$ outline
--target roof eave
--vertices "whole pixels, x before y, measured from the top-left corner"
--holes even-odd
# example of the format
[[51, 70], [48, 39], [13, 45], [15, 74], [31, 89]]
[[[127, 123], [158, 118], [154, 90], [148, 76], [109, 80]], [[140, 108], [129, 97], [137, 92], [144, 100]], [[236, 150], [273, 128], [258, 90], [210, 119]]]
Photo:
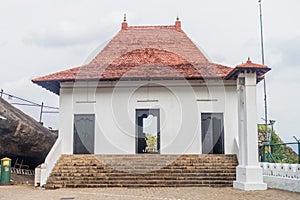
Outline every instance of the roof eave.
[[246, 67], [237, 67], [235, 68], [226, 75], [224, 79], [227, 80], [233, 79], [237, 79], [238, 74], [240, 73], [244, 73], [245, 71], [248, 72], [255, 72], [257, 75], [257, 82], [261, 81], [262, 79], [259, 77], [263, 77], [267, 72], [271, 70], [271, 68], [264, 67], [260, 68]]
[[52, 92], [57, 95], [60, 95], [60, 82], [62, 82], [58, 80], [42, 81], [38, 81], [32, 80], [32, 82], [49, 91]]
[[55, 94], [60, 95], [60, 84], [61, 82], [76, 81], [97, 81], [101, 82], [110, 81], [132, 81], [151, 80], [196, 80], [215, 79], [220, 79], [224, 80], [224, 78], [222, 77], [128, 77], [124, 78], [111, 78], [105, 79], [107, 78], [97, 79], [79, 79], [75, 80], [71, 79], [65, 80], [34, 80], [33, 78], [32, 82], [49, 91], [54, 93]]

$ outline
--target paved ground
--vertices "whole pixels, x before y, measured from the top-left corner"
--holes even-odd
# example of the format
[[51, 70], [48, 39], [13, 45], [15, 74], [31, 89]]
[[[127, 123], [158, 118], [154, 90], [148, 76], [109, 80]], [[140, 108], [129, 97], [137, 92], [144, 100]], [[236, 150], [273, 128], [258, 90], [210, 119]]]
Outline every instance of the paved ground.
[[47, 190], [30, 186], [0, 186], [0, 199], [11, 200], [32, 200], [36, 199], [47, 200], [69, 200], [73, 199], [78, 200], [153, 200], [196, 200], [194, 199], [216, 200], [220, 199], [225, 200], [245, 199], [262, 200], [284, 200], [300, 200], [300, 193], [295, 193], [278, 190], [270, 189], [266, 191], [254, 191], [246, 192], [237, 190], [230, 188], [105, 188], [77, 189], [69, 189]]

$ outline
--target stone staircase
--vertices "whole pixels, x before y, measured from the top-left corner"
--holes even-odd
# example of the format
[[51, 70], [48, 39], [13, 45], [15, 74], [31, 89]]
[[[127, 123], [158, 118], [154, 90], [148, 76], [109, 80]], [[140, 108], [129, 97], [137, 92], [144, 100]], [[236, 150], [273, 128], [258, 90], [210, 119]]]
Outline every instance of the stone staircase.
[[236, 176], [237, 159], [235, 155], [169, 155], [149, 154], [140, 154], [136, 155], [61, 155], [47, 181], [45, 188], [52, 189], [66, 187], [175, 187], [190, 186], [226, 187], [232, 186]]

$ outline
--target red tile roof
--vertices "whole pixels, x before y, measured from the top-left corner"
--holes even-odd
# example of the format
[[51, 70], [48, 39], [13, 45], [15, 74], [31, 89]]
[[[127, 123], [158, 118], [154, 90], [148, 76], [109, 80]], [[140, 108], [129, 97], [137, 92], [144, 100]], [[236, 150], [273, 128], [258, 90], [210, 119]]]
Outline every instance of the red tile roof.
[[226, 79], [236, 79], [239, 73], [243, 71], [248, 71], [255, 72], [257, 75], [259, 81], [262, 77], [263, 79], [264, 74], [270, 70], [272, 69], [268, 67], [269, 66], [253, 63], [249, 57], [246, 63], [244, 63], [237, 65], [230, 73], [229, 72], [225, 78]]
[[180, 21], [176, 21], [175, 25], [171, 26], [128, 26], [126, 22], [122, 22], [122, 28], [119, 32], [89, 64], [38, 78], [31, 80], [35, 83], [59, 95], [60, 82], [80, 80], [97, 80], [101, 81], [127, 79], [171, 79], [178, 78], [193, 79], [216, 78], [224, 78], [234, 69], [222, 65], [211, 63], [182, 30]]
[[249, 57], [248, 58], [248, 59], [246, 63], [243, 63], [236, 66], [236, 68], [254, 68], [261, 69], [268, 68], [268, 66], [260, 64], [253, 63]]

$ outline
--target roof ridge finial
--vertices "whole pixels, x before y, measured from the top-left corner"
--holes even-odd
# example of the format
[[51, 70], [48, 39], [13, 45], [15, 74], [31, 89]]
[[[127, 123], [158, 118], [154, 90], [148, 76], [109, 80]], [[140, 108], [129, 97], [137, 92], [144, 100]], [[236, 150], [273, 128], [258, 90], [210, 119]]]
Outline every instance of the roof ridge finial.
[[126, 17], [126, 13], [124, 13], [123, 23], [124, 22], [128, 21], [127, 20]]
[[175, 24], [175, 28], [179, 31], [181, 31], [181, 21], [179, 20], [179, 16], [177, 15]]
[[122, 30], [127, 29], [128, 26], [126, 17], [126, 13], [124, 13], [124, 16], [123, 21], [121, 27]]
[[252, 63], [252, 62], [249, 56], [248, 55], [247, 63]]

